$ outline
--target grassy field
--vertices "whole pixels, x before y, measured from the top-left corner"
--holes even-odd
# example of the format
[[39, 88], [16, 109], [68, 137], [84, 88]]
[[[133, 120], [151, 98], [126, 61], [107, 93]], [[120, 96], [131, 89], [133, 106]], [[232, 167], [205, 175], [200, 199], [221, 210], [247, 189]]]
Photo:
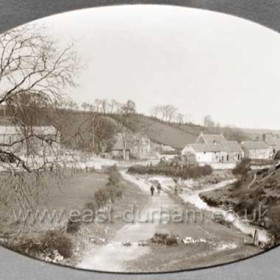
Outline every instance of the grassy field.
[[[5, 204], [1, 203], [0, 211], [1, 223], [0, 242], [5, 246], [20, 252], [28, 254], [36, 257], [69, 265], [75, 265], [82, 256], [87, 247], [92, 242], [101, 242], [105, 244], [116, 231], [125, 225], [121, 220], [105, 221], [101, 223], [96, 222], [96, 215], [100, 210], [104, 211], [109, 205], [113, 215], [118, 217], [133, 204], [135, 207], [140, 208], [147, 202], [148, 196], [141, 191], [138, 187], [129, 183], [122, 179], [116, 168], [110, 168], [104, 172], [88, 172], [80, 171], [64, 177], [59, 183], [53, 174], [47, 172], [41, 175], [44, 179], [45, 185], [40, 187], [40, 198], [32, 204], [31, 208], [22, 209], [17, 203], [17, 200], [11, 200]], [[83, 219], [73, 223], [73, 211], [79, 211], [83, 216], [84, 211], [90, 211], [93, 213], [91, 220], [84, 221]], [[2, 182], [10, 178], [3, 176]], [[61, 255], [55, 255], [54, 252], [58, 252]], [[28, 181], [31, 182], [32, 175]], [[24, 188], [28, 189], [27, 184]], [[14, 214], [16, 212], [17, 220]]]

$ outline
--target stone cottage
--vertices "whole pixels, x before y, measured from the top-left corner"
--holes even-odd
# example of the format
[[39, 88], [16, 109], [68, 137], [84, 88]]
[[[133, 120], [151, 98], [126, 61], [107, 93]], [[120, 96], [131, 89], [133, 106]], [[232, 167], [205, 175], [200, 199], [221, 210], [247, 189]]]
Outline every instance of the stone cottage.
[[123, 133], [118, 133], [116, 137], [116, 141], [112, 149], [112, 157], [116, 159], [130, 160], [131, 159], [143, 160], [149, 158], [151, 153], [151, 142], [149, 138], [145, 135], [130, 132], [127, 132]]
[[270, 146], [264, 141], [244, 141], [240, 143], [244, 151], [244, 154], [245, 158], [256, 159], [271, 159], [273, 156], [273, 148]]
[[184, 159], [188, 162], [192, 162], [209, 164], [214, 163], [235, 163], [242, 160], [244, 153], [241, 146], [237, 141], [224, 141], [219, 143], [213, 142], [215, 143], [200, 143], [190, 144], [185, 147], [182, 151], [182, 155]]

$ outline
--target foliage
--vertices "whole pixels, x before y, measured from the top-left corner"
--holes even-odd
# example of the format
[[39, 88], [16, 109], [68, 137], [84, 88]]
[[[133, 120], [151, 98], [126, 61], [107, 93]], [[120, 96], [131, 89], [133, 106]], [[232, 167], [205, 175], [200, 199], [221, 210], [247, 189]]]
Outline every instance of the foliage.
[[118, 198], [122, 196], [123, 188], [123, 186], [121, 182], [121, 176], [118, 171], [116, 166], [112, 166], [114, 167], [109, 167], [107, 171], [109, 175], [108, 182], [105, 188], [100, 189], [94, 193], [94, 200], [96, 204], [99, 208], [105, 205], [109, 200], [113, 202]]
[[156, 234], [152, 237], [151, 242], [155, 244], [169, 246], [175, 246], [179, 244], [179, 237], [173, 234], [161, 233], [154, 233]]
[[247, 175], [250, 170], [250, 164], [251, 160], [246, 158], [244, 159], [239, 163], [236, 166], [233, 170], [234, 171], [232, 171], [234, 175], [241, 175], [242, 177]]
[[36, 257], [40, 258], [44, 258], [48, 257], [49, 258], [54, 259], [56, 251], [64, 258], [67, 259], [71, 258], [73, 251], [73, 245], [71, 239], [65, 235], [58, 231], [47, 231], [42, 237], [36, 238], [29, 238], [20, 240], [14, 243], [12, 247], [16, 251]]
[[155, 166], [145, 166], [137, 165], [133, 166], [128, 169], [128, 172], [132, 173], [141, 174], [155, 174], [169, 176], [176, 177], [180, 177], [183, 179], [196, 178], [212, 174], [213, 170], [211, 166], [207, 165], [203, 166], [189, 166], [179, 167], [171, 166], [167, 164], [159, 164]]
[[78, 232], [82, 224], [81, 220], [79, 219], [76, 220], [78, 221], [74, 221], [71, 219], [69, 219], [66, 226], [66, 231], [67, 233], [74, 234]]

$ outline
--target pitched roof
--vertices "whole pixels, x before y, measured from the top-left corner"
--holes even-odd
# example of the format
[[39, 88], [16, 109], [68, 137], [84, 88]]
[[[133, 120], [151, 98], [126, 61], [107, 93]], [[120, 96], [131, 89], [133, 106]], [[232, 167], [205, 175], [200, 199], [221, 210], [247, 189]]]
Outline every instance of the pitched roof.
[[244, 147], [244, 148], [249, 150], [266, 149], [270, 149], [270, 147], [263, 141], [245, 141], [241, 142], [242, 147]]
[[224, 141], [226, 142], [218, 143], [213, 143], [209, 144], [197, 143], [189, 145], [190, 148], [194, 149], [194, 151], [199, 152], [222, 152], [220, 151], [229, 152], [242, 152], [242, 149], [240, 145], [237, 141]]
[[219, 143], [227, 141], [227, 139], [221, 134], [201, 134], [198, 138], [197, 140], [201, 137], [205, 142], [207, 144], [215, 143]]
[[271, 135], [266, 135], [265, 138], [265, 142], [270, 146], [280, 146], [280, 138], [275, 137]]
[[[125, 145], [125, 143], [122, 138], [118, 138], [115, 144], [112, 149], [115, 150], [123, 150]], [[126, 141], [126, 148], [127, 150], [131, 150], [132, 148], [132, 142], [130, 141]]]

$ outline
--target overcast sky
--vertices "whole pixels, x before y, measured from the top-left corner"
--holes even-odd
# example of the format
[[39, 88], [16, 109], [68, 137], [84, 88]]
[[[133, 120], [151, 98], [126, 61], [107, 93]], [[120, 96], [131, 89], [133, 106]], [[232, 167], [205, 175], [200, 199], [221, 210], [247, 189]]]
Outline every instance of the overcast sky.
[[189, 8], [162, 6], [144, 6], [140, 5], [98, 8], [72, 12], [54, 16], [38, 21], [48, 27], [59, 39], [67, 41], [74, 40], [79, 54], [88, 67], [81, 74], [79, 80], [80, 85], [71, 95], [76, 102], [93, 102], [95, 98], [115, 99], [121, 102], [131, 99], [135, 101], [139, 112], [148, 113], [150, 108], [155, 105], [173, 104], [184, 114], [191, 114], [195, 122], [201, 122], [203, 116], [210, 114], [214, 120], [220, 123], [243, 127], [280, 129], [280, 35], [260, 25], [239, 18], [218, 13]]

